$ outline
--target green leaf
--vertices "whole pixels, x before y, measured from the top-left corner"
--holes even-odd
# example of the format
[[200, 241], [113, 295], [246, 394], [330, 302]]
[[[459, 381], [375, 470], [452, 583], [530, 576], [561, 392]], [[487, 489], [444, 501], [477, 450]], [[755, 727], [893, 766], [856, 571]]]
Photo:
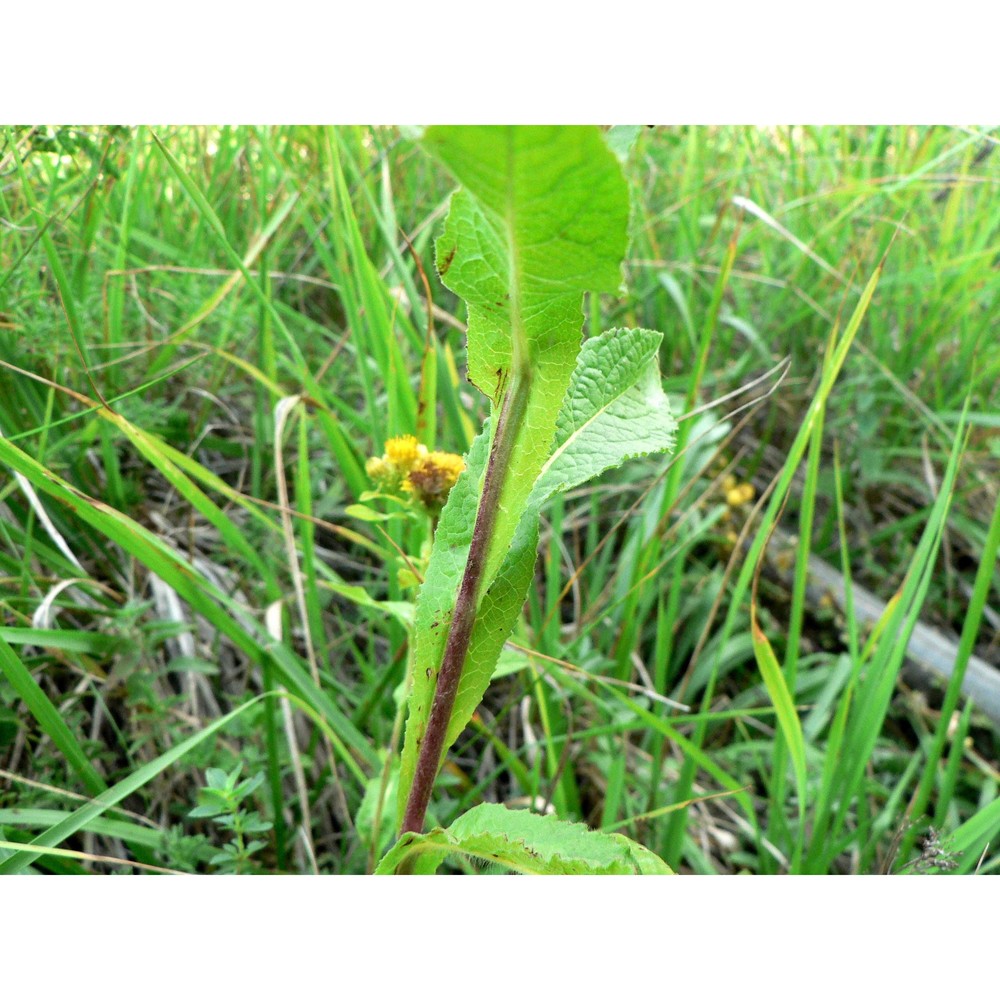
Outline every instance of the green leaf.
[[672, 449], [677, 428], [661, 385], [657, 356], [662, 334], [646, 330], [610, 330], [584, 344], [557, 422], [556, 446], [539, 477], [505, 560], [481, 601], [446, 738], [446, 749], [458, 738], [476, 710], [492, 678], [495, 664], [519, 615], [532, 580], [538, 542], [538, 523], [542, 505], [558, 491], [571, 489], [633, 457]]
[[799, 815], [801, 821], [807, 799], [807, 775], [804, 734], [793, 697], [770, 643], [757, 621], [756, 605], [752, 602], [751, 609], [752, 640], [755, 656], [766, 688], [774, 706], [778, 722], [788, 746], [796, 781]]
[[[101, 836], [118, 837], [129, 843], [153, 850], [161, 849], [163, 842], [163, 831], [155, 827], [149, 827], [125, 820], [98, 817], [87, 823], [85, 829]], [[7, 825], [22, 828], [48, 827], [65, 819], [68, 813], [58, 809], [26, 808], [1, 808], [0, 813], [0, 827]]]
[[533, 499], [544, 501], [560, 490], [571, 489], [630, 458], [673, 450], [677, 427], [661, 384], [657, 355], [663, 334], [645, 329], [614, 329], [591, 339], [584, 344], [557, 422], [555, 446], [533, 490]]
[[384, 615], [390, 615], [406, 627], [410, 627], [413, 622], [413, 603], [403, 601], [382, 601], [372, 598], [363, 587], [353, 584], [347, 584], [330, 581], [321, 581], [320, 586], [337, 594], [360, 607], [372, 610]]
[[425, 875], [434, 874], [440, 865], [453, 850], [445, 831], [438, 829], [424, 835], [409, 833], [403, 835], [382, 859], [374, 871], [375, 875], [395, 875], [401, 864], [407, 859], [412, 866], [412, 874]]
[[629, 206], [627, 183], [597, 128], [577, 127], [428, 128], [424, 143], [465, 187], [453, 196], [444, 234], [436, 242], [436, 260], [443, 282], [467, 302], [469, 379], [498, 406], [508, 379], [527, 373], [532, 378], [527, 410], [505, 483], [485, 577], [491, 578], [503, 558], [542, 465], [549, 457], [556, 420], [580, 350], [583, 292], [617, 292], [621, 283], [621, 263], [626, 249]]
[[583, 824], [561, 821], [556, 818], [488, 803], [472, 808], [446, 829], [436, 829], [425, 835], [405, 834], [383, 859], [376, 870], [376, 874], [391, 874], [411, 854], [417, 857], [415, 872], [422, 874], [432, 873], [448, 855], [459, 854], [482, 863], [499, 865], [521, 874], [591, 874], [606, 875], [673, 874], [670, 868], [652, 852], [620, 834], [608, 834], [590, 830]]
[[383, 522], [399, 516], [398, 513], [389, 514], [376, 511], [369, 507], [359, 503], [349, 505], [344, 509], [344, 513], [359, 520], [367, 522]]
[[1000, 799], [995, 799], [960, 826], [949, 837], [945, 838], [945, 846], [948, 851], [960, 856], [957, 874], [965, 874], [974, 871], [988, 845], [994, 841], [1000, 832]]
[[225, 770], [215, 767], [211, 767], [206, 770], [206, 782], [208, 789], [215, 790], [222, 790], [226, 788], [229, 779], [229, 775]]
[[396, 790], [398, 781], [399, 767], [398, 759], [393, 759], [388, 775], [379, 770], [366, 783], [363, 798], [354, 819], [360, 841], [367, 844], [374, 844], [376, 855], [382, 855], [390, 845], [397, 830], [396, 811]]
[[31, 645], [71, 652], [80, 652], [100, 656], [110, 654], [122, 641], [114, 635], [67, 629], [48, 629], [0, 626], [0, 640], [13, 645]]
[[[584, 343], [557, 421], [555, 446], [533, 490], [507, 555], [482, 597], [445, 742], [445, 750], [457, 739], [477, 708], [489, 684], [497, 660], [518, 617], [532, 578], [538, 540], [538, 517], [543, 503], [559, 490], [571, 489], [632, 457], [672, 449], [677, 428], [661, 385], [657, 359], [662, 334], [642, 329], [609, 331]], [[434, 694], [433, 679], [444, 646], [449, 610], [429, 602], [434, 592], [453, 604], [471, 541], [476, 499], [472, 486], [486, 470], [488, 427], [475, 441], [467, 460], [467, 469], [454, 488], [435, 537], [435, 546], [417, 608], [417, 650], [425, 652], [432, 648], [436, 659], [432, 674], [415, 674], [403, 768], [405, 789], [401, 788], [401, 798], [408, 790], [416, 757], [416, 745], [410, 746], [410, 731], [422, 736]]]
[[34, 847], [54, 847], [81, 829], [87, 828], [107, 810], [138, 790], [201, 743], [219, 732], [233, 720], [270, 694], [268, 693], [254, 698], [208, 725], [202, 730], [178, 743], [169, 750], [139, 768], [38, 835], [20, 851], [0, 861], [0, 875], [21, 873], [40, 856]]
[[480, 479], [486, 464], [489, 426], [474, 441], [466, 458], [466, 468], [452, 489], [435, 533], [433, 549], [415, 609], [414, 650], [411, 669], [412, 677], [405, 741], [402, 753], [399, 789], [399, 815], [402, 816], [414, 773], [419, 749], [433, 700], [437, 673], [440, 665], [456, 594], [467, 559], [476, 512]]
[[265, 777], [262, 772], [243, 781], [235, 788], [234, 793], [235, 797], [240, 801], [250, 795], [259, 788], [263, 782]]
[[5, 639], [0, 636], [0, 674], [6, 677], [11, 686], [32, 714], [42, 729], [65, 757], [88, 791], [95, 795], [105, 790], [107, 786], [55, 706]]
[[637, 867], [637, 874], [646, 875], [674, 875], [674, 871], [656, 854], [644, 846], [619, 833], [606, 834], [616, 840], [628, 850], [631, 860]]
[[500, 653], [518, 617], [533, 574], [541, 506], [547, 497], [620, 463], [627, 457], [671, 448], [675, 429], [660, 383], [656, 357], [661, 335], [642, 330], [615, 330], [593, 340], [580, 352], [582, 292], [616, 291], [626, 239], [629, 194], [621, 170], [596, 128], [434, 128], [427, 131], [424, 143], [466, 187], [453, 196], [445, 230], [436, 247], [438, 269], [445, 283], [465, 299], [469, 310], [469, 377], [493, 402], [494, 417], [474, 442], [437, 527], [434, 547], [416, 607], [409, 710], [399, 786], [401, 814], [411, 788], [472, 539], [499, 406], [506, 400], [521, 406], [507, 463], [495, 472], [502, 484], [476, 595], [477, 607], [443, 751], [455, 740], [479, 704]]
[[228, 811], [228, 804], [224, 803], [216, 805], [204, 805], [198, 806], [191, 810], [187, 814], [189, 818], [205, 818], [219, 816]]

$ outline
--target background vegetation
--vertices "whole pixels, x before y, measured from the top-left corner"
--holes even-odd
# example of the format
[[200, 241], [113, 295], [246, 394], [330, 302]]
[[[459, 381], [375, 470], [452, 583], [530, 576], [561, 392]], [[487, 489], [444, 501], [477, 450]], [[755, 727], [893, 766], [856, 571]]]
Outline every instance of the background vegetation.
[[[369, 498], [365, 462], [395, 436], [414, 433], [429, 447], [462, 454], [484, 418], [485, 401], [463, 378], [463, 317], [433, 270], [433, 245], [452, 187], [420, 149], [391, 128], [23, 128], [5, 129], [0, 147], [0, 671], [0, 870], [367, 872], [390, 844], [409, 612], [430, 534], [429, 519], [404, 504]], [[485, 704], [447, 763], [431, 813], [442, 824], [483, 799], [543, 810], [636, 837], [681, 872], [991, 871], [1000, 864], [997, 725], [945, 687], [911, 686], [902, 676], [905, 640], [917, 619], [960, 639], [957, 678], [972, 652], [997, 665], [1000, 406], [998, 135], [970, 128], [643, 128], [625, 166], [633, 191], [633, 236], [623, 297], [590, 300], [584, 331], [627, 325], [666, 331], [661, 367], [682, 420], [679, 458], [638, 461], [547, 509], [534, 591]], [[749, 547], [767, 540], [755, 503], [782, 475], [795, 476], [780, 525], [799, 541], [771, 544], [754, 611], [801, 721], [801, 742], [786, 727], [753, 656]], [[806, 562], [811, 550], [890, 603], [872, 636], [853, 611], [851, 581], [836, 603], [806, 596]], [[821, 421], [799, 433], [824, 367], [881, 260], [882, 275]]]

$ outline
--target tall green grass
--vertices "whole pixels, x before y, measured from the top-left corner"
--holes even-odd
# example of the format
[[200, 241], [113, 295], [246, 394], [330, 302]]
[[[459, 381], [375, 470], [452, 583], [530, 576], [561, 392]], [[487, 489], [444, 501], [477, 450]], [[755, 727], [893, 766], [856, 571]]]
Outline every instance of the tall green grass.
[[[635, 836], [683, 872], [869, 872], [928, 866], [919, 841], [933, 825], [959, 871], [996, 868], [998, 754], [997, 730], [959, 697], [960, 676], [973, 651], [996, 660], [1000, 351], [995, 334], [1000, 216], [993, 134], [955, 128], [711, 128], [643, 130], [627, 166], [635, 203], [626, 296], [589, 302], [587, 331], [628, 323], [666, 330], [661, 366], [682, 419], [680, 450], [671, 460], [639, 462], [558, 501], [546, 512], [535, 587], [493, 690], [448, 763], [433, 813], [441, 823], [484, 798], [527, 805]], [[267, 775], [256, 806], [274, 824], [260, 871], [366, 872], [389, 842], [408, 616], [429, 538], [429, 524], [399, 508], [371, 507], [364, 464], [390, 437], [413, 432], [428, 446], [463, 453], [482, 417], [480, 397], [464, 382], [462, 316], [434, 273], [432, 247], [449, 188], [420, 150], [389, 128], [6, 129], [0, 142], [0, 461], [0, 841], [0, 870], [108, 871], [108, 856], [157, 868], [209, 871], [220, 831], [190, 815], [209, 766]], [[919, 618], [961, 637], [954, 679], [942, 691], [914, 694], [900, 679], [906, 635]], [[843, 567], [849, 583], [844, 613], [809, 605], [804, 578], [811, 551]], [[762, 570], [772, 527], [797, 533], [789, 590]], [[852, 580], [890, 602], [874, 635], [864, 634], [850, 608]], [[726, 475], [755, 484], [759, 504], [728, 504]]]

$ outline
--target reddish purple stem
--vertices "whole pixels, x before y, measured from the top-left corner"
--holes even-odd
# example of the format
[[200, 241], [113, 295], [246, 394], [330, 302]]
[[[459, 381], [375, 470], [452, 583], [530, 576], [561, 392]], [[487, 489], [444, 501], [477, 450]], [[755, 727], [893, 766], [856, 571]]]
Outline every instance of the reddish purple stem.
[[457, 595], [449, 632], [438, 676], [434, 699], [418, 755], [418, 759], [400, 833], [422, 832], [427, 808], [440, 764], [444, 744], [476, 618], [479, 593], [511, 451], [523, 417], [527, 393], [527, 381], [523, 378], [512, 385], [505, 396], [498, 419], [488, 462], [465, 569]]

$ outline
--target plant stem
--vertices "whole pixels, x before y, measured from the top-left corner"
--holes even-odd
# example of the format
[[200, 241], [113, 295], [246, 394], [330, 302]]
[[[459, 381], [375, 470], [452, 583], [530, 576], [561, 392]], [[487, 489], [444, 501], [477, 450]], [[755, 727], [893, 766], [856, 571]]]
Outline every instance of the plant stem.
[[526, 412], [530, 381], [527, 365], [514, 375], [501, 405], [487, 466], [465, 569], [458, 593], [438, 676], [434, 699], [419, 754], [400, 833], [422, 832], [427, 807], [439, 767], [443, 747], [476, 618], [480, 592], [502, 491], [506, 481], [510, 458]]

